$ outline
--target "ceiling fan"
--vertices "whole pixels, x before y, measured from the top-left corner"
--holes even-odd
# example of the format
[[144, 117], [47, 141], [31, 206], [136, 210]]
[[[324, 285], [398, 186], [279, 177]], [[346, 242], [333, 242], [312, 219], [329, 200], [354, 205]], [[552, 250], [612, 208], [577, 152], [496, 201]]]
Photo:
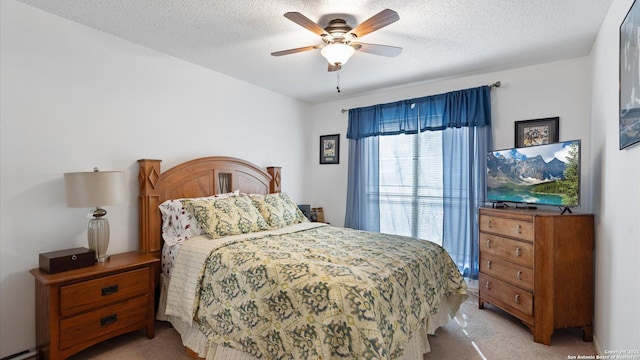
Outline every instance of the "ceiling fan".
[[353, 28], [347, 24], [344, 19], [334, 19], [330, 21], [327, 27], [323, 28], [305, 16], [298, 12], [288, 12], [284, 14], [285, 17], [321, 37], [322, 43], [315, 45], [279, 51], [270, 53], [273, 56], [280, 56], [317, 49], [321, 49], [321, 53], [328, 61], [328, 71], [335, 71], [340, 69], [356, 51], [361, 51], [367, 53], [389, 57], [394, 57], [398, 55], [402, 52], [402, 48], [394, 46], [357, 42], [356, 40], [370, 33], [395, 22], [399, 20], [399, 15], [394, 11], [389, 9], [385, 9]]

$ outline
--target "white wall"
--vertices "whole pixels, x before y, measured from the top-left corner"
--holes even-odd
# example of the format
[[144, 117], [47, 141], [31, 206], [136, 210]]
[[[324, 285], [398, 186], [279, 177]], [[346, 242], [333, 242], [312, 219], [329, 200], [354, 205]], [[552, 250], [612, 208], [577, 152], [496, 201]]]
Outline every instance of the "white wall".
[[638, 329], [640, 322], [640, 232], [640, 144], [624, 150], [619, 150], [619, 62], [619, 28], [634, 0], [614, 0], [600, 31], [591, 54], [593, 78], [592, 95], [592, 155], [593, 201], [597, 224], [595, 330], [597, 342], [601, 350], [640, 350], [640, 333]]
[[[346, 137], [348, 113], [342, 113], [341, 110], [437, 94], [494, 83], [499, 80], [503, 86], [491, 90], [492, 106], [492, 122], [494, 149], [514, 147], [514, 121], [560, 116], [559, 140], [581, 139], [583, 147], [582, 158], [582, 184], [581, 207], [579, 211], [588, 212], [591, 207], [591, 197], [588, 193], [590, 177], [590, 133], [589, 129], [590, 109], [590, 88], [589, 59], [585, 57], [570, 60], [528, 67], [417, 85], [388, 90], [364, 96], [313, 106], [312, 140], [316, 142], [309, 160], [311, 164], [311, 188], [312, 192], [309, 196], [313, 206], [323, 206], [326, 220], [341, 227], [344, 223], [346, 201], [348, 150], [348, 141]], [[319, 135], [341, 133], [340, 165], [319, 165]], [[344, 93], [348, 92], [348, 83], [343, 83]]]
[[0, 181], [1, 185], [0, 254], [0, 358], [35, 346], [35, 317], [34, 280], [27, 270], [38, 267], [38, 253], [86, 245], [87, 209], [66, 208], [63, 180], [63, 172], [90, 171], [95, 165], [104, 170], [125, 170], [130, 192], [127, 204], [108, 207], [111, 229], [110, 253], [137, 250], [137, 158], [161, 158], [164, 171], [185, 160], [201, 156], [222, 155], [246, 159], [260, 166], [278, 165], [283, 167], [283, 188], [295, 199], [304, 200], [306, 156], [303, 151], [309, 129], [307, 117], [308, 105], [85, 27], [11, 0], [1, 2], [1, 66]]

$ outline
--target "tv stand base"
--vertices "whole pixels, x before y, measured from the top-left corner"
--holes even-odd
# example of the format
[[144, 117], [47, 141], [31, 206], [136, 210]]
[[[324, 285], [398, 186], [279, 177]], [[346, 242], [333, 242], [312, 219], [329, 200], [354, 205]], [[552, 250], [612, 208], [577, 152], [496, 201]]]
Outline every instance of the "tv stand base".
[[569, 212], [567, 213], [572, 214], [572, 212], [570, 208], [568, 207], [564, 207], [563, 209], [562, 207], [561, 215], [564, 215], [566, 211], [567, 212]]

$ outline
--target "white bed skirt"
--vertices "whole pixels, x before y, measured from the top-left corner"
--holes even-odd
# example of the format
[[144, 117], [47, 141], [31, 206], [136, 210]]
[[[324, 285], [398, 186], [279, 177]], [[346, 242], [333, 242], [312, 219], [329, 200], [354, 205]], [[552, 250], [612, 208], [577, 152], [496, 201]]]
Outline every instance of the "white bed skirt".
[[[169, 278], [165, 275], [161, 273], [161, 291], [156, 319], [163, 321], [169, 321], [176, 330], [181, 336], [183, 344], [202, 358], [209, 360], [258, 360], [254, 357], [241, 351], [215, 344], [208, 344], [206, 336], [199, 331], [196, 327], [193, 327], [176, 317], [165, 314], [166, 302], [166, 296], [169, 282]], [[447, 305], [439, 308], [439, 311], [428, 319], [426, 326], [421, 329], [419, 333], [410, 340], [403, 356], [397, 360], [419, 360], [423, 359], [423, 354], [430, 351], [428, 339], [428, 334], [434, 334], [437, 328], [446, 325], [466, 299], [466, 295], [455, 295], [447, 298], [443, 297], [440, 302]]]

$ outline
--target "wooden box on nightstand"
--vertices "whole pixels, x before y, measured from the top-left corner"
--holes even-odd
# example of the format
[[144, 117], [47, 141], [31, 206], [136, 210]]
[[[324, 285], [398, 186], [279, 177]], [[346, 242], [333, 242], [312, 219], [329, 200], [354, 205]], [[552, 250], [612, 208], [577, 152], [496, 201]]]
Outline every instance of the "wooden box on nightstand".
[[145, 330], [148, 338], [154, 338], [154, 275], [159, 264], [159, 259], [149, 254], [130, 252], [111, 256], [110, 261], [79, 269], [53, 274], [49, 274], [39, 269], [31, 269], [31, 273], [35, 278], [36, 302], [36, 343], [39, 359], [64, 359], [92, 345], [124, 333], [137, 330]]

